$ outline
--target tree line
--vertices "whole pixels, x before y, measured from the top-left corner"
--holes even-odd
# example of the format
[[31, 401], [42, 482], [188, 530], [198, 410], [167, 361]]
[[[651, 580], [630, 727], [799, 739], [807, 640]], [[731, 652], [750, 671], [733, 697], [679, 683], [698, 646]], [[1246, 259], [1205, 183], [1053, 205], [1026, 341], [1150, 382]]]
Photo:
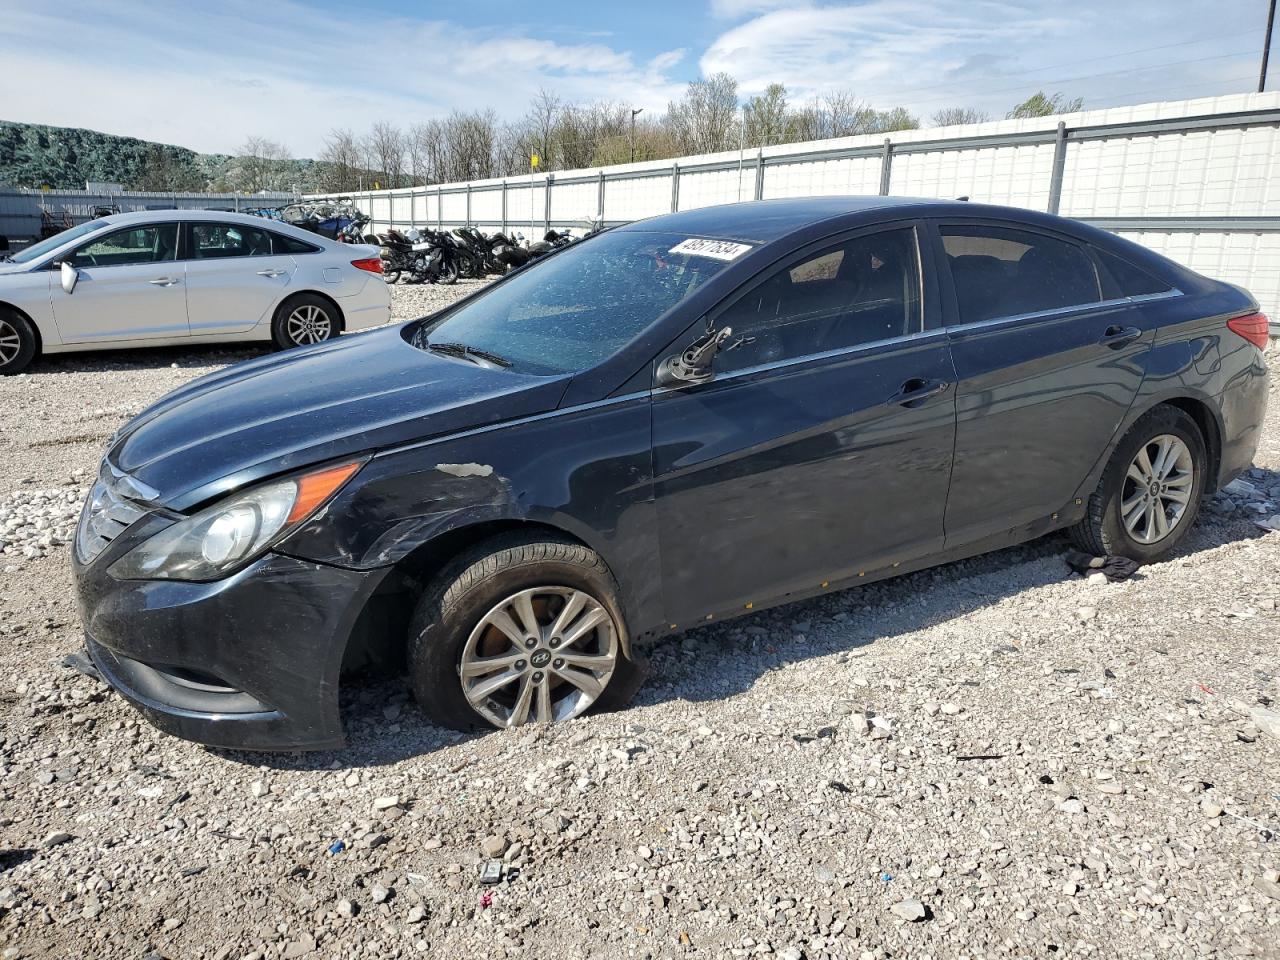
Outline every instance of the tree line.
[[[796, 102], [782, 84], [770, 84], [763, 93], [740, 100], [737, 81], [725, 73], [690, 83], [681, 99], [669, 103], [664, 113], [652, 116], [619, 102], [572, 103], [544, 90], [537, 94], [524, 116], [504, 123], [493, 110], [455, 111], [447, 116], [401, 128], [387, 121], [376, 122], [363, 136], [343, 127], [329, 131], [317, 163], [320, 189], [338, 192], [375, 188], [395, 188], [529, 174], [536, 155], [538, 171], [558, 171], [760, 147], [863, 134], [876, 134], [921, 127], [920, 119], [905, 108], [876, 109], [851, 91], [839, 90]], [[1037, 117], [1080, 110], [1083, 100], [1039, 91], [1006, 113], [1007, 118]], [[936, 111], [930, 119], [938, 126], [991, 120], [990, 114], [970, 108], [950, 107]]]
[[[920, 118], [903, 107], [876, 109], [847, 89], [797, 101], [781, 83], [741, 101], [736, 80], [723, 73], [690, 83], [682, 96], [657, 115], [614, 102], [570, 103], [547, 91], [537, 93], [523, 117], [503, 122], [493, 110], [458, 111], [404, 128], [381, 120], [360, 135], [346, 128], [329, 131], [318, 159], [294, 159], [286, 145], [263, 136], [249, 136], [235, 155], [198, 153], [185, 148], [87, 130], [0, 121], [0, 182], [20, 186], [82, 189], [86, 181], [116, 182], [131, 190], [258, 193], [262, 191], [343, 192], [527, 175], [536, 154], [539, 171], [557, 171], [759, 147], [862, 134], [878, 134], [921, 127]], [[1037, 117], [1079, 110], [1083, 101], [1039, 91], [1007, 112], [1009, 118]], [[938, 110], [928, 119], [937, 126], [988, 121], [989, 114], [964, 106]]]

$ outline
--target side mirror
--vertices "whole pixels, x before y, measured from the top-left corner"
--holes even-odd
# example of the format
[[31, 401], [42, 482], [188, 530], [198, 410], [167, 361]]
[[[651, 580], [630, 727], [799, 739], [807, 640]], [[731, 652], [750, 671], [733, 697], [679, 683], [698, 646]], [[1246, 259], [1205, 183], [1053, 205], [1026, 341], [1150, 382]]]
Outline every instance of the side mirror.
[[78, 281], [79, 274], [77, 269], [69, 263], [64, 261], [60, 265], [60, 272], [61, 286], [67, 294], [72, 294]]
[[655, 377], [656, 385], [663, 388], [673, 388], [708, 381], [713, 375], [712, 363], [721, 346], [732, 334], [732, 328], [724, 327], [717, 330], [709, 330], [678, 355], [667, 358], [658, 367]]

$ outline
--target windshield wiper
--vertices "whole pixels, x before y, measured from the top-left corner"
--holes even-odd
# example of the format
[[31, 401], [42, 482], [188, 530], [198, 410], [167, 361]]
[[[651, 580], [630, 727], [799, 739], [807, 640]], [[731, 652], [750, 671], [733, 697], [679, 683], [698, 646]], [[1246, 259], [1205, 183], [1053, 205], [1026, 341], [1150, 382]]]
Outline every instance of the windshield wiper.
[[430, 342], [426, 344], [428, 350], [450, 356], [454, 356], [474, 361], [482, 361], [488, 364], [508, 369], [513, 364], [510, 360], [484, 350], [474, 348], [462, 343], [446, 342], [438, 343]]

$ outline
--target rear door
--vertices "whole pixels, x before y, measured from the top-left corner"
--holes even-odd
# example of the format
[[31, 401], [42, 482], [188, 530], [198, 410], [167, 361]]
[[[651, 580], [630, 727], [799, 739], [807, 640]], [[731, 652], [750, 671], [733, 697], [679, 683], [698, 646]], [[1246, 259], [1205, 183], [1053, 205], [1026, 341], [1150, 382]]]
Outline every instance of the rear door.
[[62, 259], [76, 268], [79, 277], [72, 293], [66, 293], [59, 281], [55, 267], [49, 290], [55, 319], [61, 339], [67, 343], [123, 341], [184, 337], [188, 332], [183, 263], [178, 258], [178, 222], [169, 222], [127, 227], [85, 243]]
[[947, 546], [957, 546], [1050, 517], [1068, 505], [1082, 480], [1107, 448], [1143, 381], [1142, 356], [1150, 347], [1153, 331], [1130, 300], [1105, 298], [1096, 265], [1086, 246], [1066, 236], [1001, 222], [939, 221], [934, 235], [947, 295], [947, 331], [958, 378], [956, 448], [946, 519]]
[[188, 312], [193, 336], [247, 332], [264, 320], [269, 321], [272, 311], [288, 292], [297, 268], [294, 257], [273, 247], [271, 231], [248, 225], [211, 221], [191, 221], [186, 224], [188, 260], [187, 267]]
[[734, 334], [716, 358], [712, 381], [654, 392], [655, 481], [664, 597], [669, 621], [682, 624], [789, 593], [812, 590], [940, 548], [954, 431], [953, 374], [943, 330], [924, 330], [923, 317], [936, 298], [921, 264], [916, 224], [865, 232], [818, 244], [765, 275], [710, 316], [714, 327], [731, 326]]

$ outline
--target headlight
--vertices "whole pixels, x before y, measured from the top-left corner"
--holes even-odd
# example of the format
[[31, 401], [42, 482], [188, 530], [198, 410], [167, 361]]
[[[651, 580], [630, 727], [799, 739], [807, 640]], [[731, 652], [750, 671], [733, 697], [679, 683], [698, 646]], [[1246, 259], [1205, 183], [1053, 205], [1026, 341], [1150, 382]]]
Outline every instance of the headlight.
[[108, 572], [117, 579], [152, 579], [209, 580], [220, 578], [261, 555], [267, 548], [311, 515], [341, 487], [362, 465], [359, 461], [287, 479], [275, 481], [231, 497], [159, 532], [114, 563]]

